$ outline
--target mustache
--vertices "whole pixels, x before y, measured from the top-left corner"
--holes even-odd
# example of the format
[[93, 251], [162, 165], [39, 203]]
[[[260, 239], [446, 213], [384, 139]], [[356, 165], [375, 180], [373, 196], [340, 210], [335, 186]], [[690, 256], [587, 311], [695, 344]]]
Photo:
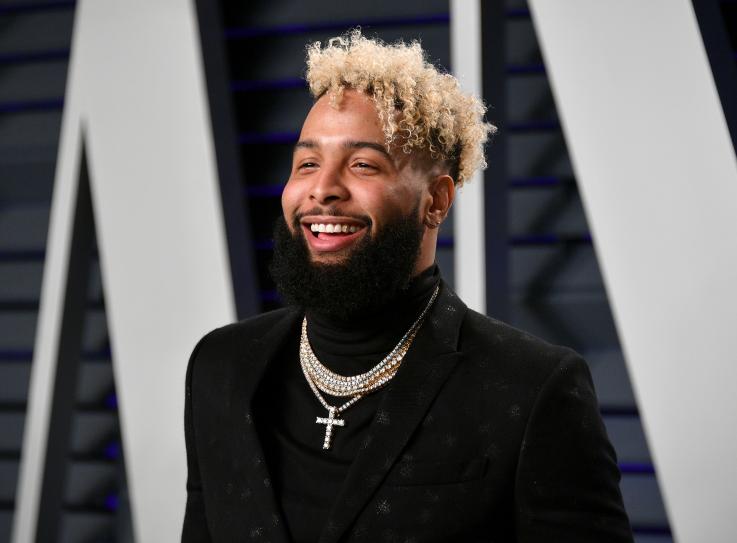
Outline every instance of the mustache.
[[292, 224], [296, 230], [299, 230], [302, 219], [307, 216], [319, 215], [326, 216], [337, 216], [351, 218], [364, 223], [369, 229], [372, 225], [372, 221], [370, 217], [365, 215], [344, 212], [335, 206], [322, 207], [316, 206], [306, 211], [295, 213]]

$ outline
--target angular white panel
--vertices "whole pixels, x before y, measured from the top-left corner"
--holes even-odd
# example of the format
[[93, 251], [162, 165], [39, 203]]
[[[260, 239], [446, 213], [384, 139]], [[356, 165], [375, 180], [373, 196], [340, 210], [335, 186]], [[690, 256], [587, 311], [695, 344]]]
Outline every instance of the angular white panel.
[[[484, 197], [483, 172], [478, 172], [457, 192], [453, 212], [454, 242], [454, 271], [455, 289], [469, 307], [482, 313], [486, 313], [486, 291]], [[481, 43], [481, 8], [479, 0], [451, 0], [451, 50], [453, 71], [466, 92], [470, 92], [478, 96], [482, 96]]]
[[54, 192], [30, 392], [29, 415], [25, 435], [13, 539], [17, 543], [34, 541], [61, 313], [82, 144], [86, 147], [109, 326], [136, 541], [176, 541], [180, 536], [185, 500], [186, 465], [183, 432], [184, 382], [187, 359], [197, 339], [206, 331], [235, 319], [232, 289], [194, 3], [188, 0], [79, 0], [76, 5], [75, 26]]
[[734, 392], [737, 370], [737, 162], [691, 3], [687, 0], [529, 0], [585, 206], [667, 508], [676, 539], [681, 542], [733, 542], [737, 530], [737, 396]]

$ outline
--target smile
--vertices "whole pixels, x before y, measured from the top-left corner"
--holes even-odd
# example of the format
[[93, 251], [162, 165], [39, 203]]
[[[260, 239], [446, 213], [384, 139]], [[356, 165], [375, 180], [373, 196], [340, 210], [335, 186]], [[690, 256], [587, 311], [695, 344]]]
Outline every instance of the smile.
[[310, 228], [313, 233], [323, 233], [321, 232], [330, 233], [354, 233], [358, 231], [359, 227], [354, 225], [340, 224], [311, 223]]
[[367, 229], [365, 224], [349, 218], [327, 217], [311, 217], [302, 219], [301, 224], [311, 250], [316, 253], [327, 253], [339, 251], [348, 247], [361, 237]]

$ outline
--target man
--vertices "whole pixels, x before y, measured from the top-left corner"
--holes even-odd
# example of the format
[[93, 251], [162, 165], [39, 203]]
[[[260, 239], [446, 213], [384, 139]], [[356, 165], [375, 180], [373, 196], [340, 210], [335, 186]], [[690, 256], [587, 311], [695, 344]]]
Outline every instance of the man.
[[283, 218], [276, 227], [272, 273], [289, 307], [215, 330], [203, 338], [193, 352], [187, 375], [185, 420], [189, 471], [183, 541], [357, 542], [362, 541], [626, 542], [633, 540], [618, 488], [619, 475], [614, 452], [604, 431], [587, 366], [576, 353], [547, 343], [468, 309], [441, 278], [434, 261], [438, 229], [453, 201], [456, 188], [484, 164], [483, 145], [492, 127], [484, 123], [482, 103], [460, 91], [457, 81], [426, 63], [418, 44], [386, 46], [356, 33], [309, 47], [307, 80], [316, 99], [295, 146], [291, 174], [282, 196]]

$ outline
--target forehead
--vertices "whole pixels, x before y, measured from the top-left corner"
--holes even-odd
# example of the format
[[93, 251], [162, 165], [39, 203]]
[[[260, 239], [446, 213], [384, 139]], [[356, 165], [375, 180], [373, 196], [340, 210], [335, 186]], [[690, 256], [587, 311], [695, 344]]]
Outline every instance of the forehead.
[[301, 140], [309, 139], [321, 143], [329, 143], [334, 140], [355, 140], [370, 141], [384, 145], [385, 138], [382, 124], [379, 118], [377, 110], [371, 97], [352, 89], [346, 89], [341, 98], [336, 104], [332, 104], [332, 94], [326, 94], [316, 101], [305, 119], [300, 136]]

